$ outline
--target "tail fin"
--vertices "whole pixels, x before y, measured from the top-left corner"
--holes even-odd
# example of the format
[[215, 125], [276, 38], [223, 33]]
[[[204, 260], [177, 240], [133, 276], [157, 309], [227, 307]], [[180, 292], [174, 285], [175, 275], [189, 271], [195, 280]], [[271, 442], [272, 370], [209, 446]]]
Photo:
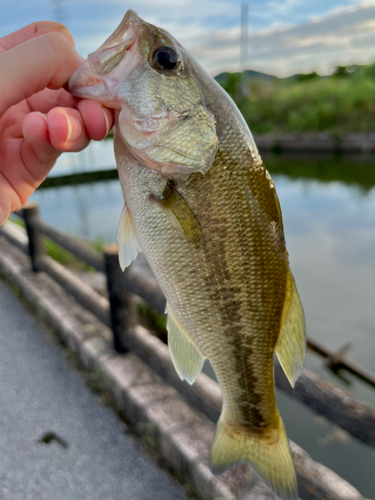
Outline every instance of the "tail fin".
[[284, 426], [279, 414], [277, 412], [278, 424], [274, 427], [261, 434], [243, 430], [240, 425], [228, 425], [224, 414], [219, 418], [211, 452], [211, 471], [216, 475], [222, 473], [230, 467], [239, 463], [250, 463], [269, 488], [282, 500], [298, 500], [298, 491], [295, 468]]

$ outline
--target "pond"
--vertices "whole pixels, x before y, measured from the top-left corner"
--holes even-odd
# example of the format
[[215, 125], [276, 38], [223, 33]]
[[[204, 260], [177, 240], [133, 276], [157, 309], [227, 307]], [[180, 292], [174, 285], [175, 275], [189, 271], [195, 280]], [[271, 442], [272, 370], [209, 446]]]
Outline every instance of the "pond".
[[[287, 244], [291, 265], [305, 310], [308, 335], [336, 351], [349, 342], [352, 347], [347, 357], [374, 372], [375, 368], [375, 158], [357, 157], [336, 158], [262, 155], [274, 180], [282, 208]], [[278, 403], [290, 438], [303, 448], [316, 460], [328, 466], [355, 486], [365, 497], [375, 499], [375, 451], [360, 444], [292, 398], [278, 392]], [[32, 198], [40, 203], [42, 219], [64, 231], [91, 240], [100, 239], [107, 242], [115, 241], [118, 223], [123, 205], [122, 191], [117, 179], [84, 184], [38, 190]], [[78, 155], [63, 155], [51, 175], [63, 175], [68, 173], [113, 168], [115, 164], [111, 141], [105, 141]], [[323, 359], [308, 353], [306, 366], [319, 375], [352, 392], [357, 397], [375, 406], [375, 391], [346, 374], [347, 383], [336, 377], [324, 367]]]

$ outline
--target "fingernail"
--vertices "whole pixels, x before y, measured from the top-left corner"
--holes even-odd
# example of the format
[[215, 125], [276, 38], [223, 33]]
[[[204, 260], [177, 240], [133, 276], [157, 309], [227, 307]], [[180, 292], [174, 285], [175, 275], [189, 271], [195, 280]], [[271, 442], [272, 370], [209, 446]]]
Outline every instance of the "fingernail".
[[110, 130], [110, 122], [106, 112], [103, 109], [104, 119], [105, 117], [106, 129], [106, 133], [105, 135], [107, 136]]
[[37, 111], [38, 112], [34, 112], [44, 118], [44, 119], [48, 124], [48, 120], [45, 114], [42, 113]]
[[5, 221], [5, 216], [3, 208], [0, 205], [0, 225], [2, 225]]
[[78, 139], [81, 134], [82, 130], [81, 123], [80, 125], [79, 121], [74, 118], [67, 115], [65, 115], [67, 120], [68, 130], [68, 132], [66, 142], [72, 141]]

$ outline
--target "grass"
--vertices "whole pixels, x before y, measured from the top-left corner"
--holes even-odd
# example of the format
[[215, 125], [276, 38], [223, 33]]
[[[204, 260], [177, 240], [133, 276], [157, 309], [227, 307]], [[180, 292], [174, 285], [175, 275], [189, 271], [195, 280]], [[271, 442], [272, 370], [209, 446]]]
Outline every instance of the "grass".
[[139, 303], [137, 309], [138, 309], [140, 324], [152, 332], [156, 336], [165, 343], [167, 343], [167, 335], [166, 324], [167, 318], [166, 314], [161, 313], [151, 306], [145, 302]]
[[95, 270], [93, 267], [76, 258], [72, 253], [66, 250], [62, 247], [58, 245], [51, 240], [45, 237], [45, 242], [46, 250], [47, 254], [55, 260], [64, 266], [76, 271], [81, 271], [94, 272]]
[[[48, 255], [61, 264], [68, 268], [72, 270], [78, 271], [95, 272], [96, 270], [91, 266], [81, 260], [76, 258], [72, 253], [60, 246], [53, 241], [48, 238], [45, 238], [46, 251]], [[103, 247], [105, 243], [102, 238], [98, 238], [93, 241], [88, 242], [93, 248], [99, 252], [103, 252]]]
[[250, 83], [251, 94], [246, 98], [239, 98], [239, 90], [240, 74], [232, 74], [223, 86], [234, 99], [253, 133], [310, 132], [329, 132], [335, 135], [348, 132], [369, 132], [375, 130], [375, 65], [362, 66], [342, 67], [337, 69], [335, 74], [329, 77], [323, 78], [315, 74], [304, 75], [291, 79], [275, 79], [270, 81], [256, 80]]

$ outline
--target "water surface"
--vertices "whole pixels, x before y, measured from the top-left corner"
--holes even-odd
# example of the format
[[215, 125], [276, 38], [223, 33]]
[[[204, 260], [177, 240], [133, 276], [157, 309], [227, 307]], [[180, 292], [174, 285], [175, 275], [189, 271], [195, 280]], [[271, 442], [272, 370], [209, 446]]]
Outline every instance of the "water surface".
[[[348, 343], [353, 345], [348, 357], [375, 373], [375, 158], [320, 158], [312, 156], [308, 158], [273, 156], [265, 159], [276, 186], [282, 208], [287, 244], [291, 265], [305, 310], [308, 335], [333, 349], [338, 349]], [[364, 496], [375, 499], [375, 451], [360, 444], [289, 396], [279, 392], [278, 403], [290, 438], [310, 453], [313, 458], [331, 468], [359, 489]], [[107, 242], [115, 241], [118, 223], [123, 205], [121, 189], [118, 180], [107, 181], [40, 190], [32, 196], [40, 205], [42, 217], [47, 222], [68, 233], [92, 240], [99, 238]], [[93, 149], [72, 158], [68, 154], [61, 158], [52, 175], [56, 175], [114, 167], [113, 145], [109, 142], [94, 145]], [[306, 365], [319, 375], [352, 392], [357, 397], [375, 406], [375, 391], [345, 374], [350, 386], [326, 370], [321, 358], [309, 353]]]

